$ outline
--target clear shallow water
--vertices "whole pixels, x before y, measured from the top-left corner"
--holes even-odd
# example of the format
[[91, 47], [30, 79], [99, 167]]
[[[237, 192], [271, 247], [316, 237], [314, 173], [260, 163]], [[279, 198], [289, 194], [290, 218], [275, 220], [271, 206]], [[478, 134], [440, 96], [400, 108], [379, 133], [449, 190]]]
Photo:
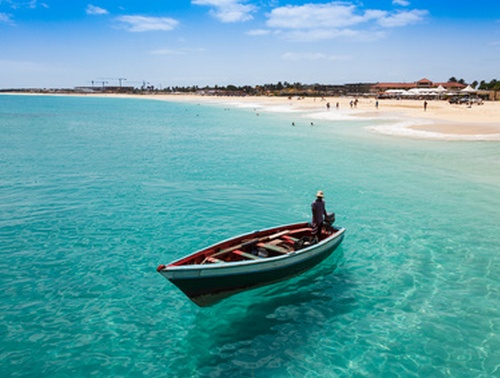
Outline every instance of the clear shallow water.
[[[386, 137], [368, 132], [371, 121], [316, 121], [312, 128], [307, 115], [255, 113], [250, 109], [242, 110], [144, 100], [55, 97], [0, 96], [0, 375], [5, 376], [74, 376], [345, 377], [382, 376], [485, 377], [500, 376], [500, 144], [493, 142], [432, 142]], [[318, 189], [325, 191], [328, 210], [337, 212], [337, 223], [349, 230], [335, 256], [305, 274], [283, 283], [237, 295], [210, 308], [199, 309], [155, 271], [156, 266], [230, 236], [256, 229], [309, 218], [309, 205]]]

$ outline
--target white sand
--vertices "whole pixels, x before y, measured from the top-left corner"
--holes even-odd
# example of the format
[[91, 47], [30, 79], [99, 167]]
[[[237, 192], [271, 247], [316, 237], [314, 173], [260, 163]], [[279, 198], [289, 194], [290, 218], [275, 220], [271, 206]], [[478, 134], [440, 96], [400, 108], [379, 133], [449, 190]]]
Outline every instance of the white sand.
[[[387, 120], [383, 125], [370, 127], [371, 131], [397, 136], [428, 139], [449, 140], [493, 140], [500, 141], [500, 102], [485, 102], [481, 105], [474, 104], [471, 108], [466, 105], [452, 105], [446, 101], [428, 100], [427, 108], [424, 112], [424, 100], [379, 100], [376, 109], [376, 100], [372, 98], [360, 98], [356, 107], [351, 108], [350, 103], [354, 99], [349, 97], [333, 98], [334, 97], [318, 98], [256, 97], [224, 97], [189, 95], [152, 95], [146, 97], [164, 100], [213, 104], [235, 107], [253, 108], [257, 111], [266, 112], [307, 112], [311, 118], [329, 120], [348, 119], [352, 117], [361, 117], [370, 119]], [[331, 105], [327, 110], [327, 103]], [[335, 108], [338, 102], [339, 108]]]
[[[354, 99], [349, 97], [301, 98], [254, 96], [241, 97], [164, 94], [150, 95], [94, 94], [86, 96], [124, 97], [146, 98], [159, 100], [211, 104], [229, 107], [251, 108], [258, 112], [297, 112], [308, 113], [308, 117], [315, 119], [331, 120], [350, 119], [354, 117], [362, 117], [366, 119], [377, 119], [377, 126], [368, 127], [372, 131], [390, 135], [416, 138], [446, 140], [490, 140], [500, 141], [500, 102], [485, 102], [481, 105], [474, 104], [471, 108], [466, 105], [451, 105], [446, 101], [428, 100], [427, 110], [424, 112], [424, 100], [379, 100], [377, 109], [375, 98], [359, 98], [357, 106], [351, 108], [350, 103]], [[327, 110], [327, 103], [331, 105]], [[338, 102], [339, 108], [335, 108]]]

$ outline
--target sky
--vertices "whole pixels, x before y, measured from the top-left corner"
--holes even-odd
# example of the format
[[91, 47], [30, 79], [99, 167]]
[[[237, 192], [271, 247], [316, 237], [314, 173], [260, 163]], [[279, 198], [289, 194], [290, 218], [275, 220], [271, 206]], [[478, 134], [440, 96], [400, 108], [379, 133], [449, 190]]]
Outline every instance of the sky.
[[123, 85], [139, 87], [144, 83], [160, 89], [175, 86], [254, 85], [282, 82], [310, 84], [342, 84], [364, 82], [413, 82], [425, 78], [439, 83], [453, 77], [467, 81], [500, 79], [500, 0], [374, 0], [350, 1], [273, 0], [0, 0], [0, 88], [68, 88], [97, 85]]

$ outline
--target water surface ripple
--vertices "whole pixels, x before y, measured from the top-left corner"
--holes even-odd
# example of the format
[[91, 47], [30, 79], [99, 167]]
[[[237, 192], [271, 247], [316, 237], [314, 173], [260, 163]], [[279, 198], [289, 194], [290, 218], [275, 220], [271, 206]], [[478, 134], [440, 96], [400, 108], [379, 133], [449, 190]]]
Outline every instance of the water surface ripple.
[[[4, 377], [67, 377], [92, 376], [161, 377], [500, 377], [500, 146], [493, 142], [435, 142], [400, 139], [369, 133], [370, 121], [314, 121], [314, 128], [304, 114], [279, 114], [210, 106], [127, 99], [26, 96], [0, 96], [0, 375]], [[200, 309], [155, 271], [156, 266], [227, 237], [265, 227], [309, 219], [309, 205], [318, 189], [324, 190], [328, 209], [337, 213], [337, 222], [348, 230], [343, 243], [333, 256], [314, 269], [290, 281], [236, 295], [212, 307]]]

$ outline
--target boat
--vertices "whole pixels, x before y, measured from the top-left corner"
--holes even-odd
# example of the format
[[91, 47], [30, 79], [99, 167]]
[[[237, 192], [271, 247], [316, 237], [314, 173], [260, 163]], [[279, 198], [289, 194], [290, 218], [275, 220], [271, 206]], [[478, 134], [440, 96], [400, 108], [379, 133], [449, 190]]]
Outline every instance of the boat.
[[189, 298], [200, 307], [211, 305], [227, 297], [242, 291], [278, 282], [298, 275], [315, 266], [332, 254], [342, 241], [346, 230], [332, 226], [335, 217], [332, 213], [325, 222], [319, 240], [312, 237], [312, 226], [306, 222], [284, 225], [241, 235], [215, 244], [172, 262], [166, 265], [162, 264], [157, 267], [157, 271], [175, 285]]

